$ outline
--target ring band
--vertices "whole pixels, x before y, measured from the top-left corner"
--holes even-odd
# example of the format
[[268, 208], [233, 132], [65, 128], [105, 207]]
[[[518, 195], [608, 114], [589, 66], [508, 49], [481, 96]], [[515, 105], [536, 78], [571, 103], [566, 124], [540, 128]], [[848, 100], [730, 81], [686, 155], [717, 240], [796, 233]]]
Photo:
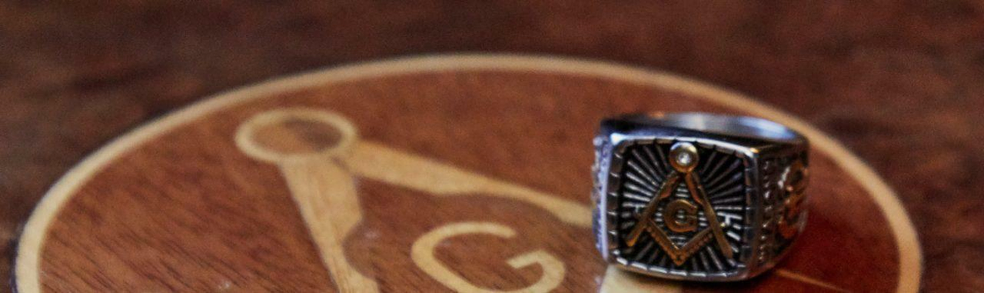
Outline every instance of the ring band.
[[785, 254], [802, 229], [806, 220], [806, 197], [804, 191], [808, 182], [808, 141], [804, 136], [780, 124], [759, 118], [698, 113], [675, 113], [677, 114], [630, 115], [604, 120], [595, 139], [596, 159], [593, 167], [594, 181], [593, 201], [595, 205], [594, 222], [597, 247], [606, 261], [623, 269], [669, 279], [707, 281], [733, 281], [751, 278], [773, 267]]

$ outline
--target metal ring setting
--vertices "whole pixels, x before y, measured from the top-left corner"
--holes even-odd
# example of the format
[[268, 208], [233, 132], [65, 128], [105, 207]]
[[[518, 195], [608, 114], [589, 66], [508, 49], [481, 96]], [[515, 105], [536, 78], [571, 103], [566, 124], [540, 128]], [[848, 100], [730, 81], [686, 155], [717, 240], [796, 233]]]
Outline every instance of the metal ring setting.
[[695, 113], [631, 115], [604, 120], [595, 139], [596, 159], [593, 169], [595, 185], [593, 196], [595, 207], [594, 222], [597, 246], [605, 260], [621, 268], [649, 275], [678, 280], [730, 281], [747, 279], [766, 271], [779, 261], [802, 230], [806, 219], [806, 197], [804, 192], [808, 182], [808, 142], [802, 135], [780, 124], [759, 118]]

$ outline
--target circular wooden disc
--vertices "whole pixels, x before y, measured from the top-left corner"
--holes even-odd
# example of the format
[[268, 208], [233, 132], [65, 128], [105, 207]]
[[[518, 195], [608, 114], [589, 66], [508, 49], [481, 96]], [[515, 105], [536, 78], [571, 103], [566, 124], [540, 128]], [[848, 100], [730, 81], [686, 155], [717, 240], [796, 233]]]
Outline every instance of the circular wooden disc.
[[[397, 60], [346, 67], [292, 77], [226, 93], [150, 123], [108, 145], [81, 163], [51, 189], [29, 220], [19, 246], [14, 280], [19, 291], [215, 291], [219, 290], [280, 291], [465, 291], [497, 290], [630, 292], [636, 290], [856, 291], [860, 292], [917, 291], [921, 258], [914, 230], [899, 202], [884, 182], [840, 144], [794, 117], [737, 94], [675, 76], [598, 63], [573, 60], [507, 56], [448, 56]], [[761, 116], [792, 126], [807, 135], [813, 143], [810, 220], [793, 252], [772, 272], [749, 281], [722, 285], [658, 281], [607, 268], [595, 249], [590, 229], [591, 139], [602, 116], [639, 111], [709, 111]]]

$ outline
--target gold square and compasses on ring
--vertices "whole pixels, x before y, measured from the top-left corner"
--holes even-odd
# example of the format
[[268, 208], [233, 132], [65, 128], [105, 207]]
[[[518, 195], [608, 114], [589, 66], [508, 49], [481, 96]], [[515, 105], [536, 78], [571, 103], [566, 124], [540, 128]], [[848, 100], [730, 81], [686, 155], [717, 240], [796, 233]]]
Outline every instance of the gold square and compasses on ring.
[[[670, 150], [668, 162], [672, 169], [644, 209], [637, 217], [637, 222], [625, 240], [629, 247], [636, 246], [643, 232], [648, 232], [656, 242], [667, 254], [676, 265], [682, 265], [694, 254], [710, 242], [714, 242], [723, 256], [733, 259], [733, 253], [717, 216], [709, 201], [698, 173], [694, 171], [700, 160], [696, 147], [692, 143], [680, 142], [673, 145]], [[698, 223], [699, 211], [704, 213], [708, 226], [697, 233], [681, 247], [677, 245], [656, 221], [657, 212], [662, 201], [670, 200], [662, 210], [662, 221], [665, 227], [675, 233], [695, 232], [699, 227]], [[673, 199], [673, 195], [678, 189], [680, 184], [684, 184], [690, 197]]]

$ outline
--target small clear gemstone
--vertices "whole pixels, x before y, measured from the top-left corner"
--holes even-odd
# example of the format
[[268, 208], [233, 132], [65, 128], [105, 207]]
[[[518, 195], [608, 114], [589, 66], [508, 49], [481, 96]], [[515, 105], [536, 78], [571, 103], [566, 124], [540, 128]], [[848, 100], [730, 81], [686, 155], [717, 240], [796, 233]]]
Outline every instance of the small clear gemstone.
[[690, 153], [682, 152], [677, 155], [677, 162], [682, 165], [689, 165], [692, 163], [693, 159], [692, 155]]

